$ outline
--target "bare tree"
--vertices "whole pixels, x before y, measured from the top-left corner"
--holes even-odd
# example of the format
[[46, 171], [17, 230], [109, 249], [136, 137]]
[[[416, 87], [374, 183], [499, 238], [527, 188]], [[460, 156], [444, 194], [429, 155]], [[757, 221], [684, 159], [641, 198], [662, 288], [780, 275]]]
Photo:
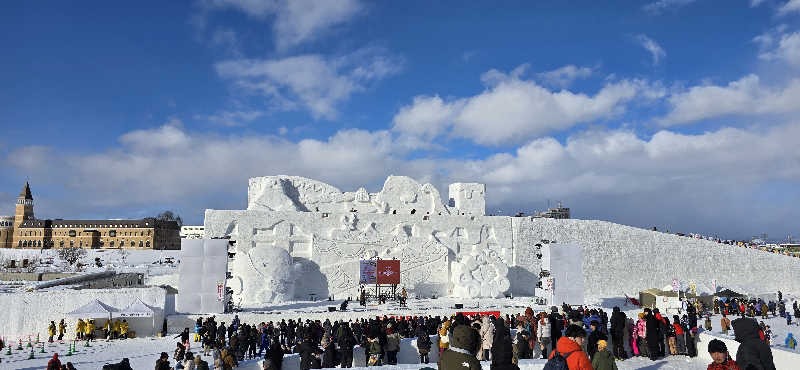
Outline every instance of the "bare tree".
[[183, 226], [183, 222], [181, 217], [178, 215], [169, 210], [168, 210], [161, 213], [155, 217], [156, 220], [165, 221], [176, 221], [179, 227]]
[[86, 249], [72, 246], [74, 247], [59, 248], [57, 253], [59, 258], [70, 266], [74, 265], [76, 262], [87, 255]]

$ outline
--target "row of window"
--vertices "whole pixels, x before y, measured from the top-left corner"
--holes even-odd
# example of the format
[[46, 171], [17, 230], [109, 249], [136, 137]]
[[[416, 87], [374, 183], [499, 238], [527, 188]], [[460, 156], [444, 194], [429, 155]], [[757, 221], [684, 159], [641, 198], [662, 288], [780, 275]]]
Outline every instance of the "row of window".
[[[77, 232], [77, 234], [75, 230], [71, 230], [67, 232], [56, 232], [52, 235], [59, 236], [67, 236], [73, 237], [78, 236], [82, 236], [83, 232]], [[43, 236], [43, 233], [39, 231], [25, 231], [27, 232], [20, 231], [19, 236]], [[139, 232], [119, 232], [120, 236], [145, 236], [145, 231]], [[102, 236], [117, 237], [117, 230], [111, 230], [107, 232], [103, 232]], [[149, 236], [151, 235], [151, 230], [147, 230], [146, 235]]]
[[[18, 241], [18, 247], [25, 248], [42, 248], [42, 241], [29, 241]], [[126, 243], [125, 241], [120, 241], [118, 245], [119, 248], [124, 248], [126, 245], [133, 248], [137, 247], [136, 242], [132, 241]], [[65, 245], [69, 245], [69, 247], [74, 247], [76, 244], [74, 240], [70, 240], [68, 244], [62, 239], [59, 243], [59, 247], [63, 248]], [[140, 241], [138, 243], [138, 248], [151, 248], [151, 241], [144, 242]], [[89, 243], [84, 244], [82, 240], [77, 243], [78, 247], [90, 246]], [[109, 244], [109, 248], [115, 248], [115, 241], [111, 241]], [[49, 240], [49, 247], [54, 247], [54, 242]], [[99, 244], [103, 248], [104, 242], [100, 241]]]

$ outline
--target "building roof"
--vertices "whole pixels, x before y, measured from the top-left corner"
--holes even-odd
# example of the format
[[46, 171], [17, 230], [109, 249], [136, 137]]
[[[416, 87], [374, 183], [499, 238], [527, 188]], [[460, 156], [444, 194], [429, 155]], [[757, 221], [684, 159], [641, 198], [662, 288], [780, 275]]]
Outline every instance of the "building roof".
[[67, 220], [63, 219], [47, 220], [33, 219], [35, 220], [25, 220], [20, 224], [20, 228], [48, 228], [63, 227], [86, 228], [153, 228], [153, 227], [179, 230], [177, 222], [173, 221], [162, 221], [151, 218], [143, 218], [145, 219], [123, 220]]
[[33, 200], [33, 199], [29, 184], [27, 181], [21, 192], [19, 196], [20, 198], [24, 197], [24, 199], [29, 200]]

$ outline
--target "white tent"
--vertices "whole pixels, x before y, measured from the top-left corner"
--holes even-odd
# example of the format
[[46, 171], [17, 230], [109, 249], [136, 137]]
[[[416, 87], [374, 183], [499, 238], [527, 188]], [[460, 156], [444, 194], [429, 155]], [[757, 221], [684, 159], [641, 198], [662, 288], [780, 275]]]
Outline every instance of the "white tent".
[[92, 301], [66, 314], [67, 317], [88, 318], [107, 318], [111, 319], [112, 313], [118, 312], [119, 310], [96, 299], [93, 299]]
[[136, 298], [129, 306], [119, 312], [116, 316], [123, 318], [144, 318], [148, 317], [152, 318], [152, 325], [153, 331], [150, 335], [154, 335], [155, 331], [155, 314], [157, 309], [150, 306], [146, 304], [140, 299]]

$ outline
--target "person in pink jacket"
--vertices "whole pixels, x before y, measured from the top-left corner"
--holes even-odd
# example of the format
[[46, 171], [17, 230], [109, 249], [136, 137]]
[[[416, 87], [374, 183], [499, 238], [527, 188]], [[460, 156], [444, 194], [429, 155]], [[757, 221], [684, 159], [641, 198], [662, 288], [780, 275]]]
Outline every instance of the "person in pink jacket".
[[644, 313], [639, 313], [638, 318], [639, 318], [633, 330], [633, 346], [635, 355], [642, 355], [647, 357], [646, 334], [646, 321], [644, 318]]

